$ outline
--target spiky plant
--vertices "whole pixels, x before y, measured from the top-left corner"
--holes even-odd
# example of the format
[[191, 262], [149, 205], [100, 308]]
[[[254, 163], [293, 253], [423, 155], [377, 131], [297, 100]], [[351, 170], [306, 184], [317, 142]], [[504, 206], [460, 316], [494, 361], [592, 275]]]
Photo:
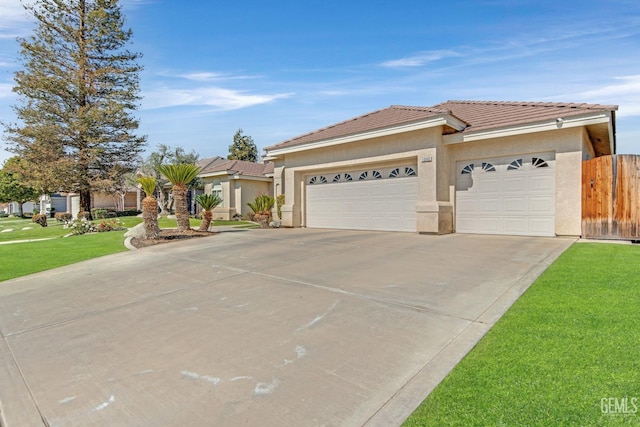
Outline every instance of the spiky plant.
[[208, 230], [212, 220], [212, 210], [220, 204], [222, 200], [218, 195], [208, 194], [199, 194], [194, 200], [201, 206], [203, 210], [202, 215], [202, 221], [199, 230], [204, 231]]
[[263, 228], [268, 227], [269, 221], [271, 217], [271, 211], [275, 203], [275, 199], [267, 194], [263, 194], [256, 197], [256, 199], [252, 202], [246, 203], [254, 213], [254, 217], [255, 221], [259, 222]]
[[200, 168], [193, 164], [179, 163], [181, 164], [163, 164], [158, 167], [158, 171], [171, 182], [173, 186], [172, 190], [175, 203], [175, 210], [177, 222], [177, 232], [184, 232], [190, 229], [189, 214], [187, 203], [187, 185], [196, 178], [200, 171]]
[[146, 195], [145, 199], [142, 202], [143, 217], [145, 230], [145, 239], [156, 239], [159, 235], [159, 228], [157, 216], [158, 213], [157, 208], [157, 201], [153, 194], [156, 187], [156, 181], [155, 177], [146, 177], [144, 176], [137, 179]]

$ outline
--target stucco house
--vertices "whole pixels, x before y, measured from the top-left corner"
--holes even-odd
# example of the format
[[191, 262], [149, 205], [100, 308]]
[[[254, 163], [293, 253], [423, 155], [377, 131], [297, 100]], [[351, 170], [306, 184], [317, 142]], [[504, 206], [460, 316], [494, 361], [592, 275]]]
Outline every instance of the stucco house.
[[204, 184], [204, 194], [216, 194], [222, 198], [223, 203], [213, 210], [213, 219], [231, 220], [237, 214], [244, 216], [252, 212], [246, 203], [254, 201], [259, 194], [273, 194], [272, 184], [273, 178], [273, 163], [258, 163], [236, 160], [229, 160], [219, 157], [206, 159], [203, 163], [199, 176]]
[[274, 162], [274, 195], [285, 194], [285, 203], [282, 209], [282, 226], [402, 231], [440, 234], [456, 232], [465, 233], [548, 236], [581, 234], [581, 173], [583, 160], [615, 153], [615, 105], [524, 102], [449, 101], [430, 107], [391, 106], [290, 139], [265, 149], [265, 159]]

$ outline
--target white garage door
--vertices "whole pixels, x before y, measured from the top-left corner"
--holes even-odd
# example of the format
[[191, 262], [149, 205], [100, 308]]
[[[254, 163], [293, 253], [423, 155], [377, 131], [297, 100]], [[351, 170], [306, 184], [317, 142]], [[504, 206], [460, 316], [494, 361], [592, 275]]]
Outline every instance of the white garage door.
[[523, 155], [502, 158], [457, 162], [456, 194], [456, 232], [461, 233], [549, 236], [555, 236], [555, 157], [553, 153]]
[[416, 232], [417, 178], [414, 167], [403, 167], [374, 169], [308, 176], [306, 180], [306, 226], [312, 228], [325, 228]]

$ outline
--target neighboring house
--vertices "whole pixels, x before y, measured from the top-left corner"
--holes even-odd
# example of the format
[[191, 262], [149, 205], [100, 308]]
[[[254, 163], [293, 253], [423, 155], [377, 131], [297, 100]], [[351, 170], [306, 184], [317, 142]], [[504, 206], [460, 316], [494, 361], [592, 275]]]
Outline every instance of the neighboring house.
[[246, 203], [254, 201], [257, 196], [263, 194], [273, 194], [272, 184], [273, 180], [273, 163], [258, 163], [236, 160], [227, 160], [219, 157], [204, 160], [207, 164], [203, 166], [199, 176], [204, 184], [204, 192], [208, 194], [216, 194], [222, 198], [222, 204], [213, 210], [213, 219], [231, 220], [237, 214], [244, 216], [252, 212]]
[[391, 106], [267, 147], [265, 159], [275, 162], [274, 181], [275, 195], [285, 194], [282, 222], [283, 226], [402, 231], [442, 234], [455, 232], [467, 233], [548, 236], [581, 234], [581, 169], [583, 160], [615, 153], [615, 112], [618, 106], [564, 103], [449, 101], [430, 107]]
[[[109, 194], [97, 192], [92, 193], [91, 198], [91, 208], [101, 208], [119, 211], [126, 210], [141, 210], [141, 190], [134, 187], [129, 187], [124, 192], [116, 194]], [[45, 195], [40, 196], [40, 211], [49, 213], [68, 212], [72, 214], [75, 219], [80, 210], [80, 205], [79, 194], [75, 193], [56, 193], [49, 196]]]

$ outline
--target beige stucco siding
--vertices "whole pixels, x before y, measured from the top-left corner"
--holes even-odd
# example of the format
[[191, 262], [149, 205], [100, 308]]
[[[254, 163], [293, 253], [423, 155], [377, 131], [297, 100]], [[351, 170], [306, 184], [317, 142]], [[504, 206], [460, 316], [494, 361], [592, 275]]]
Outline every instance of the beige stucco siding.
[[223, 203], [213, 210], [213, 215], [214, 219], [231, 220], [236, 213], [244, 216], [251, 212], [250, 208], [246, 204], [252, 201], [260, 194], [271, 194], [271, 182], [263, 180], [237, 178], [233, 175], [220, 176], [204, 178], [204, 193], [211, 194], [214, 185], [221, 184]]

